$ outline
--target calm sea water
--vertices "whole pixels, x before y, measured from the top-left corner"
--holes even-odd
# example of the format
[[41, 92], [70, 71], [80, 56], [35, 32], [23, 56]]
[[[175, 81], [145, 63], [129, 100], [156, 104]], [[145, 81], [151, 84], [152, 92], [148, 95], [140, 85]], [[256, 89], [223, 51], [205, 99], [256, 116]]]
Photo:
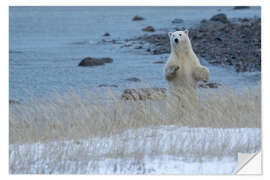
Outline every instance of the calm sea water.
[[[133, 87], [137, 84], [124, 80], [131, 77], [140, 78], [144, 83], [159, 87], [166, 87], [166, 83], [162, 74], [164, 65], [160, 64], [153, 64], [154, 61], [166, 59], [168, 55], [149, 55], [133, 48], [121, 48], [121, 45], [115, 44], [106, 44], [98, 43], [103, 39], [107, 39], [102, 35], [108, 31], [111, 35], [108, 39], [123, 39], [130, 38], [147, 33], [140, 30], [144, 27], [150, 25], [154, 26], [158, 33], [162, 32], [164, 28], [185, 27], [187, 28], [198, 25], [203, 18], [209, 18], [218, 13], [225, 13], [229, 18], [240, 17], [247, 17], [260, 16], [260, 7], [253, 7], [249, 9], [236, 11], [229, 7], [10, 7], [10, 25], [9, 23], [10, 42], [9, 46], [10, 52], [9, 62], [10, 80], [10, 99], [22, 101], [26, 100], [31, 96], [46, 96], [55, 91], [63, 92], [70, 88], [77, 90], [84, 88], [97, 90], [102, 92], [103, 88], [97, 88], [101, 84], [114, 84], [120, 86], [114, 89], [122, 90], [127, 87]], [[203, 64], [207, 65], [210, 69], [211, 73], [211, 81], [220, 82], [231, 86], [240, 87], [254, 84], [254, 80], [250, 77], [259, 77], [260, 73], [246, 73], [238, 75], [231, 69], [212, 66], [201, 60]], [[92, 67], [77, 67], [78, 63], [86, 56], [99, 57], [110, 57], [114, 59], [113, 63], [104, 66]], [[184, 23], [176, 25], [170, 22], [175, 18], [180, 18], [184, 19]], [[141, 21], [133, 22], [132, 18], [136, 15], [144, 16], [145, 20]]]

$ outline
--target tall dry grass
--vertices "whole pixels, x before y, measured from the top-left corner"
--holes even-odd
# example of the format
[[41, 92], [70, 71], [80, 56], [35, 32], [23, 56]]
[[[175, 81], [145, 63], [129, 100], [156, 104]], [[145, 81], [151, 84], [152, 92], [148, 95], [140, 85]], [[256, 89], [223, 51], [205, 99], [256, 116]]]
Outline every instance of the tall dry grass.
[[[227, 128], [261, 127], [261, 90], [259, 85], [258, 87], [237, 92], [232, 89], [224, 87], [216, 91], [204, 91], [200, 93], [200, 99], [197, 105], [190, 105], [187, 98], [180, 103], [172, 103], [166, 98], [159, 99], [158, 97], [163, 95], [156, 94], [151, 100], [129, 101], [120, 100], [117, 92], [109, 91], [105, 95], [91, 92], [83, 93], [86, 95], [80, 95], [72, 91], [63, 94], [55, 93], [52, 98], [37, 99], [35, 98], [24, 104], [14, 105], [10, 105], [9, 132], [9, 138], [10, 144], [20, 144], [28, 142], [45, 142], [49, 141], [82, 139], [92, 137], [108, 137], [122, 132], [126, 130], [144, 127], [158, 127], [162, 125], [172, 125], [177, 126]], [[183, 101], [185, 105], [182, 107]]]

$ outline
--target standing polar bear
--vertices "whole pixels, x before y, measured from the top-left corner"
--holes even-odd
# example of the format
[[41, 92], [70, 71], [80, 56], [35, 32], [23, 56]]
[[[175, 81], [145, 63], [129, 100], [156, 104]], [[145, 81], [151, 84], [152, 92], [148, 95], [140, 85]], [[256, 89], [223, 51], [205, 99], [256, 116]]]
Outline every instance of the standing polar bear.
[[184, 31], [169, 32], [168, 34], [170, 39], [171, 53], [167, 61], [165, 68], [165, 77], [167, 81], [168, 85], [168, 91], [169, 95], [173, 95], [173, 97], [178, 97], [177, 99], [184, 102], [182, 103], [186, 104], [186, 101], [190, 102], [196, 102], [198, 97], [197, 89], [197, 85], [198, 81], [202, 81], [207, 82], [209, 79], [209, 72], [208, 68], [201, 65], [199, 61], [192, 48], [190, 40], [188, 36], [188, 30]]

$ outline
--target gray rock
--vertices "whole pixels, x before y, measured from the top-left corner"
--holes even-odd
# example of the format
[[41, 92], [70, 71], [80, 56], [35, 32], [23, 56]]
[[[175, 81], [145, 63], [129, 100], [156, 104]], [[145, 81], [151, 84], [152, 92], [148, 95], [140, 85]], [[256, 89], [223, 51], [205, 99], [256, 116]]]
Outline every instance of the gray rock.
[[148, 26], [144, 28], [143, 27], [142, 31], [149, 32], [155, 32], [155, 30], [152, 26]]
[[103, 36], [110, 36], [110, 33], [106, 32]]
[[155, 62], [153, 63], [155, 64], [165, 64], [165, 61], [157, 61]]
[[9, 102], [9, 104], [20, 104], [20, 102], [19, 101], [10, 99]]
[[101, 84], [97, 86], [100, 87], [113, 87], [117, 88], [118, 86], [114, 84]]
[[221, 84], [213, 82], [208, 82], [210, 83], [199, 84], [199, 87], [202, 88], [219, 88], [217, 87], [221, 86]]
[[224, 23], [228, 23], [229, 22], [226, 15], [222, 13], [215, 15], [213, 17], [212, 16], [210, 20], [213, 21], [218, 21]]
[[185, 21], [182, 19], [175, 18], [172, 22], [173, 24], [182, 23]]
[[141, 82], [141, 80], [140, 79], [135, 77], [133, 77], [125, 79], [128, 81], [137, 82]]
[[247, 9], [251, 8], [248, 6], [237, 6], [233, 7], [234, 10], [238, 10]]
[[162, 99], [166, 97], [166, 91], [168, 91], [164, 88], [140, 88], [136, 89], [125, 89], [121, 96], [121, 100], [139, 100], [156, 99], [154, 100]]
[[91, 57], [87, 57], [85, 58], [80, 62], [78, 66], [95, 66], [104, 65], [105, 63], [109, 63], [113, 62], [113, 59], [111, 58], [106, 57], [102, 58], [95, 58]]
[[137, 15], [133, 17], [132, 21], [139, 21], [144, 20], [144, 18], [140, 16]]

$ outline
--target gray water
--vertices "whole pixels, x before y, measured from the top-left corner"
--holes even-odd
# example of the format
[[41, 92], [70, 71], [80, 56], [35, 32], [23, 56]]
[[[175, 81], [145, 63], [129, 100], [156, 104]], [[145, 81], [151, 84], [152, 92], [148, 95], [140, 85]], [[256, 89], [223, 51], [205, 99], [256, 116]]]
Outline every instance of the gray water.
[[[164, 32], [164, 28], [172, 29], [176, 27], [183, 27], [188, 28], [198, 25], [203, 18], [207, 19], [218, 13], [224, 13], [230, 18], [261, 16], [259, 7], [242, 10], [232, 10], [232, 7], [10, 7], [10, 22], [9, 26], [10, 38], [10, 43], [9, 47], [10, 51], [9, 63], [10, 79], [10, 99], [22, 101], [26, 100], [31, 96], [46, 96], [55, 91], [63, 92], [70, 88], [78, 91], [83, 88], [101, 91], [105, 88], [97, 88], [101, 84], [113, 84], [118, 85], [118, 88], [112, 88], [120, 91], [128, 87], [134, 87], [139, 86], [135, 83], [129, 82], [124, 79], [132, 77], [140, 78], [143, 82], [152, 86], [161, 87], [167, 86], [162, 73], [164, 64], [153, 64], [153, 62], [166, 59], [169, 55], [150, 55], [145, 53], [141, 50], [136, 50], [133, 48], [121, 48], [122, 44], [106, 44], [100, 43], [102, 39], [118, 39], [122, 40], [142, 35], [148, 33], [140, 31], [144, 26], [152, 25], [157, 31], [154, 33], [159, 33]], [[208, 64], [201, 58], [201, 62], [209, 67], [211, 74], [211, 81], [222, 83], [234, 87], [239, 88], [254, 85], [260, 78], [260, 72], [236, 74], [232, 69], [213, 66]], [[113, 58], [114, 62], [104, 66], [90, 67], [81, 67], [77, 66], [81, 59], [88, 56], [97, 57], [109, 57]], [[177, 25], [170, 23], [175, 18], [183, 18], [185, 22]], [[136, 15], [144, 16], [145, 20], [135, 22], [131, 19]], [[104, 32], [108, 32], [112, 35], [109, 37], [103, 37]]]

